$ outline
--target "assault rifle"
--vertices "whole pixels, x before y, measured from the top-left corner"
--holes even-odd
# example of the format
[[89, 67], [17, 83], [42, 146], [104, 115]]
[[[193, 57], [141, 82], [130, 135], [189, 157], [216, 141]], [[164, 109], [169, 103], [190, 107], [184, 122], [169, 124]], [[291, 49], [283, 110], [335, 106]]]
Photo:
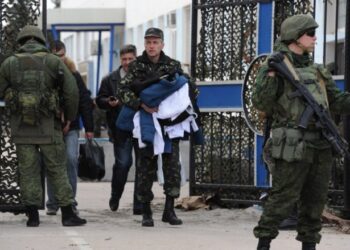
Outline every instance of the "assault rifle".
[[348, 144], [345, 139], [340, 136], [338, 131], [329, 113], [323, 106], [319, 104], [304, 85], [299, 82], [298, 78], [295, 73], [294, 69], [289, 60], [281, 53], [274, 53], [268, 60], [268, 66], [273, 69], [282, 76], [290, 82], [296, 89], [296, 91], [292, 93], [291, 97], [301, 97], [305, 101], [306, 107], [299, 121], [298, 128], [306, 129], [309, 122], [313, 116], [316, 120], [316, 127], [321, 129], [323, 137], [330, 143], [334, 151], [339, 154], [350, 159], [350, 154], [348, 151]]

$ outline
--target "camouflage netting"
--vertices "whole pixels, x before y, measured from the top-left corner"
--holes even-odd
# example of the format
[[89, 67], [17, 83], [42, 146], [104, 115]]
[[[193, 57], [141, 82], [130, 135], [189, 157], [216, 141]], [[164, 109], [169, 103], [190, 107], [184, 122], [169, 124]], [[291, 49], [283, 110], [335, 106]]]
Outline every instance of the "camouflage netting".
[[[15, 211], [20, 205], [20, 195], [19, 191], [17, 161], [15, 145], [11, 141], [10, 136], [9, 113], [7, 109], [3, 107], [0, 107], [0, 121], [1, 143], [0, 148], [1, 152], [0, 157], [0, 211]], [[28, 24], [36, 25], [40, 11], [40, 0], [0, 0], [0, 10], [1, 16], [0, 29], [0, 63], [9, 55], [13, 53], [16, 49], [16, 37], [21, 28]]]

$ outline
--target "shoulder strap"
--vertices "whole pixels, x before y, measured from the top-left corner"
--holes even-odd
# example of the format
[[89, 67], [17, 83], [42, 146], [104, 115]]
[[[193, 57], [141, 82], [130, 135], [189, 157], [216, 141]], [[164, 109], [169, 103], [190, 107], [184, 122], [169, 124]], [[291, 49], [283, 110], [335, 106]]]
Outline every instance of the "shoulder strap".
[[300, 81], [300, 79], [294, 68], [294, 67], [288, 57], [289, 56], [284, 56], [284, 60], [283, 60], [286, 65], [287, 66], [289, 70], [292, 74], [295, 80]]
[[326, 99], [327, 107], [329, 107], [328, 97], [327, 94], [326, 85], [323, 77], [322, 76], [321, 72], [320, 74], [320, 70], [317, 66], [317, 79], [319, 80], [321, 88], [324, 93]]
[[38, 65], [48, 74], [54, 79], [55, 79], [56, 81], [57, 77], [49, 67], [36, 57], [29, 53], [22, 53], [20, 54], [15, 54], [16, 57], [21, 57], [26, 56], [30, 58]]

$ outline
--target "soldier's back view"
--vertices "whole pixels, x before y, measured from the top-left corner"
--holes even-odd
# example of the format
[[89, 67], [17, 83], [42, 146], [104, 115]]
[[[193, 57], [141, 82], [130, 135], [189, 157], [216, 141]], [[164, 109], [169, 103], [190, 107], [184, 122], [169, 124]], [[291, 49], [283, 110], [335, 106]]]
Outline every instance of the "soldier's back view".
[[17, 41], [20, 46], [18, 52], [5, 60], [0, 69], [0, 98], [5, 100], [6, 105], [10, 110], [11, 116], [11, 137], [16, 146], [17, 150], [21, 192], [21, 201], [26, 206], [28, 219], [27, 226], [32, 227], [40, 226], [38, 208], [42, 203], [41, 164], [41, 158], [46, 167], [47, 177], [53, 185], [54, 193], [62, 212], [62, 225], [67, 226], [79, 226], [85, 224], [86, 220], [80, 218], [73, 212], [72, 207], [73, 198], [72, 191], [67, 175], [65, 150], [60, 119], [61, 119], [61, 108], [63, 108], [66, 120], [70, 121], [74, 119], [76, 114], [79, 100], [78, 91], [72, 75], [58, 57], [50, 53], [45, 46], [46, 42], [43, 34], [37, 26], [26, 25], [18, 34]]

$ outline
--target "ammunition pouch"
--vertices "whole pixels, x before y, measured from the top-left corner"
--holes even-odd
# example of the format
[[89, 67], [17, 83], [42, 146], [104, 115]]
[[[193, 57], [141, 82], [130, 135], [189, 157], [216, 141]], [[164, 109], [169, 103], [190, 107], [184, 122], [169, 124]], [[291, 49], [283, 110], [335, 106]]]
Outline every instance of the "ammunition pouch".
[[54, 141], [54, 120], [53, 116], [48, 117], [42, 116], [40, 119], [40, 125], [33, 126], [29, 124], [24, 122], [22, 117], [17, 115], [11, 115], [11, 123], [10, 121], [11, 129], [11, 135], [12, 139], [15, 144], [52, 144]]
[[274, 159], [281, 159], [288, 162], [302, 161], [305, 158], [306, 144], [303, 137], [303, 133], [300, 129], [288, 128], [276, 128], [272, 130], [272, 139], [271, 154]]
[[40, 97], [36, 93], [20, 91], [18, 95], [18, 99], [20, 115], [22, 116], [22, 120], [23, 124], [34, 126], [34, 125], [38, 125], [40, 118], [39, 110], [40, 104]]
[[272, 156], [272, 138], [267, 139], [267, 140], [263, 149], [263, 159], [270, 173], [273, 174], [275, 166], [275, 160]]
[[51, 92], [46, 94], [43, 99], [44, 105], [40, 106], [43, 107], [40, 109], [41, 113], [47, 117], [48, 117], [52, 114], [53, 114], [57, 117], [60, 117], [61, 112], [60, 110], [59, 97], [57, 91], [53, 91]]
[[18, 110], [18, 92], [11, 88], [7, 88], [6, 92], [5, 90], [4, 100], [6, 104], [6, 107], [10, 109], [13, 112], [17, 112]]

